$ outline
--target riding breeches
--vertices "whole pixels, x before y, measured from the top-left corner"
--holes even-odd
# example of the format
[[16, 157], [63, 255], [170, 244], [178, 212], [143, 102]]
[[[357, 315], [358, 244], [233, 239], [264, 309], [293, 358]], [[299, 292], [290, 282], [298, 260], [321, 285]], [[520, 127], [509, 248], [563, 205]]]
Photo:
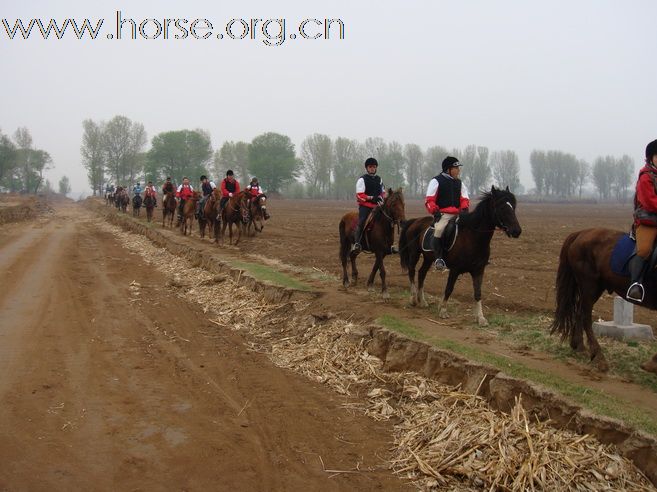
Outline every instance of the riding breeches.
[[648, 259], [652, 251], [653, 245], [657, 236], [657, 227], [639, 224], [636, 229], [636, 245], [637, 255], [644, 259]]
[[452, 218], [456, 216], [456, 214], [442, 213], [439, 221], [435, 223], [434, 237], [441, 238], [444, 231], [447, 225]]
[[363, 206], [359, 206], [359, 217], [358, 224], [361, 228], [369, 216], [369, 215], [373, 209], [368, 207]]

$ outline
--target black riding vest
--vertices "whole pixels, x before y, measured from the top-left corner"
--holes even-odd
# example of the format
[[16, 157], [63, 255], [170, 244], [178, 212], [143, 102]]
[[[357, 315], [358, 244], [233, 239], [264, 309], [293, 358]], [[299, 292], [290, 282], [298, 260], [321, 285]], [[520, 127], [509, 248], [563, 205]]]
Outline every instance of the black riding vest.
[[235, 185], [236, 181], [234, 181], [230, 182], [226, 177], [224, 180], [226, 190], [231, 193], [234, 193], [236, 188]]
[[442, 209], [452, 207], [460, 208], [461, 188], [462, 185], [461, 180], [448, 177], [443, 174], [441, 174], [433, 178], [437, 180], [439, 185], [437, 197], [435, 201], [439, 208]]
[[382, 189], [382, 180], [380, 176], [376, 175], [364, 174], [362, 178], [365, 184], [365, 195], [371, 196], [375, 198], [381, 195]]
[[207, 196], [211, 194], [213, 190], [211, 184], [208, 182], [204, 183], [202, 183], [202, 191], [204, 196]]

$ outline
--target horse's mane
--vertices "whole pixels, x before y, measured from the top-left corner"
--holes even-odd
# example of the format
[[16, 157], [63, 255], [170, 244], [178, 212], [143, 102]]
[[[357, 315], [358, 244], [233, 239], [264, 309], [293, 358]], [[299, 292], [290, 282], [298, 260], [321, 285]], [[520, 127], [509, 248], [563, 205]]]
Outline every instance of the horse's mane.
[[[389, 203], [387, 202], [391, 201], [393, 196], [397, 195], [399, 199], [403, 201], [403, 195], [401, 189], [397, 189], [399, 190], [393, 191], [387, 196], [384, 202], [384, 204]], [[373, 220], [377, 220], [380, 219], [383, 214], [383, 208], [384, 207], [381, 206], [374, 208], [373, 214]]]
[[[469, 228], [475, 228], [479, 227], [483, 224], [489, 224], [495, 220], [492, 214], [492, 207], [490, 206], [490, 202], [502, 198], [506, 198], [515, 208], [516, 202], [514, 195], [508, 191], [500, 189], [496, 189], [493, 193], [493, 190], [484, 192], [480, 195], [480, 200], [472, 212], [459, 214], [459, 222], [462, 227]], [[494, 192], [497, 196], [493, 196]]]

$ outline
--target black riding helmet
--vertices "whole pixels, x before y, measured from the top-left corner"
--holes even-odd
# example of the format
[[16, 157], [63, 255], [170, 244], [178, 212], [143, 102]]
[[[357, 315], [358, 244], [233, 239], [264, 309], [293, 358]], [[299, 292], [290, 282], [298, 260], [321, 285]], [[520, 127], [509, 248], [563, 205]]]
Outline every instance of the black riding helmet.
[[378, 162], [375, 158], [371, 157], [367, 158], [364, 164], [366, 170], [369, 165], [373, 165], [378, 168]]
[[462, 165], [457, 158], [450, 156], [448, 156], [443, 160], [442, 165], [442, 171], [446, 173], [448, 172], [450, 168], [455, 167], [461, 167]]
[[649, 165], [652, 161], [652, 157], [656, 154], [657, 154], [657, 140], [653, 140], [647, 145], [645, 153], [646, 155], [646, 160]]
[[205, 175], [201, 175], [199, 179], [201, 180], [199, 181], [203, 181], [207, 179], [207, 176]]

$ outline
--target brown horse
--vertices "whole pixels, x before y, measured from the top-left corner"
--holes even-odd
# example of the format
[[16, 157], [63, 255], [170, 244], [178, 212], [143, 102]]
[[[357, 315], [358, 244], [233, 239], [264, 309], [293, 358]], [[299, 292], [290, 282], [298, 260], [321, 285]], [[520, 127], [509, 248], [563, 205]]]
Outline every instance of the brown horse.
[[[586, 332], [590, 357], [600, 370], [607, 371], [609, 366], [592, 330], [592, 308], [604, 291], [613, 292], [624, 298], [630, 284], [630, 278], [615, 274], [611, 268], [610, 261], [613, 250], [623, 232], [600, 228], [592, 228], [570, 234], [565, 240], [561, 250], [556, 282], [556, 309], [551, 331], [559, 333], [563, 339], [569, 338], [571, 348], [576, 351], [585, 351], [583, 333]], [[657, 277], [647, 274], [644, 282], [645, 290], [645, 299], [640, 305], [657, 311]], [[657, 374], [657, 353], [651, 360], [640, 366], [646, 370]]]
[[257, 232], [261, 232], [264, 228], [264, 220], [268, 220], [270, 217], [267, 211], [267, 196], [262, 193], [250, 199], [249, 206], [249, 221], [247, 225], [247, 235], [250, 235], [251, 225], [254, 230], [253, 235]]
[[140, 212], [143, 202], [141, 196], [142, 195], [137, 194], [133, 196], [132, 203], [132, 207], [133, 215], [134, 217], [138, 217], [140, 216]]
[[[372, 288], [377, 271], [379, 271], [382, 284], [382, 298], [389, 299], [386, 282], [386, 273], [384, 265], [384, 257], [391, 253], [394, 242], [394, 226], [403, 223], [405, 219], [405, 203], [401, 188], [394, 191], [390, 188], [382, 205], [376, 207], [371, 213], [371, 228], [363, 232], [361, 242], [365, 251], [369, 251], [375, 254], [375, 261], [367, 283], [368, 290]], [[340, 245], [340, 257], [343, 269], [343, 284], [346, 289], [350, 284], [347, 272], [347, 259], [351, 259], [352, 283], [356, 285], [358, 277], [358, 271], [356, 265], [356, 258], [360, 252], [351, 251], [351, 247], [354, 242], [354, 234], [358, 221], [358, 212], [349, 212], [342, 217], [339, 225]]]
[[150, 222], [152, 221], [154, 209], [156, 205], [156, 197], [151, 194], [147, 194], [143, 201], [143, 205], [146, 210], [147, 221]]
[[[443, 257], [449, 269], [449, 274], [442, 301], [439, 306], [439, 317], [447, 317], [446, 304], [461, 273], [468, 273], [472, 276], [475, 304], [475, 314], [479, 325], [486, 326], [488, 322], [483, 315], [481, 293], [484, 271], [490, 257], [490, 242], [496, 228], [501, 228], [509, 237], [518, 238], [522, 232], [515, 213], [516, 197], [508, 190], [497, 189], [493, 186], [490, 191], [484, 194], [472, 213], [463, 213], [459, 214], [458, 233], [455, 242]], [[428, 216], [409, 220], [402, 229], [399, 242], [402, 271], [408, 271], [411, 293], [410, 304], [414, 306], [418, 304], [423, 307], [429, 306], [424, 297], [424, 283], [427, 273], [435, 259], [435, 252], [422, 249], [422, 244], [425, 232], [434, 222], [434, 217]], [[415, 281], [416, 265], [421, 255], [424, 260], [419, 270], [417, 287]]]
[[194, 191], [191, 197], [184, 202], [182, 213], [182, 220], [180, 224], [180, 228], [183, 235], [187, 235], [188, 230], [190, 236], [192, 233], [192, 226], [194, 221], [197, 203], [200, 198], [200, 192]]
[[216, 187], [208, 197], [204, 203], [202, 216], [198, 219], [201, 239], [205, 237], [205, 230], [207, 225], [208, 231], [212, 230], [215, 242], [218, 243], [219, 233], [221, 222], [221, 212], [220, 207], [221, 191]]
[[129, 199], [128, 194], [126, 189], [122, 187], [118, 187], [115, 196], [115, 203], [117, 208], [127, 214], [127, 208], [129, 203]]
[[251, 194], [247, 190], [243, 190], [229, 199], [222, 211], [221, 218], [222, 223], [221, 238], [221, 243], [223, 246], [226, 227], [229, 227], [229, 244], [232, 244], [233, 233], [231, 228], [235, 223], [237, 227], [238, 237], [235, 243], [236, 246], [241, 239], [242, 229], [249, 221], [248, 201]]
[[162, 212], [163, 216], [163, 221], [162, 226], [165, 227], [167, 216], [169, 219], [169, 228], [173, 228], [173, 221], [176, 214], [177, 202], [173, 192], [169, 192], [164, 194], [163, 201], [163, 208]]

